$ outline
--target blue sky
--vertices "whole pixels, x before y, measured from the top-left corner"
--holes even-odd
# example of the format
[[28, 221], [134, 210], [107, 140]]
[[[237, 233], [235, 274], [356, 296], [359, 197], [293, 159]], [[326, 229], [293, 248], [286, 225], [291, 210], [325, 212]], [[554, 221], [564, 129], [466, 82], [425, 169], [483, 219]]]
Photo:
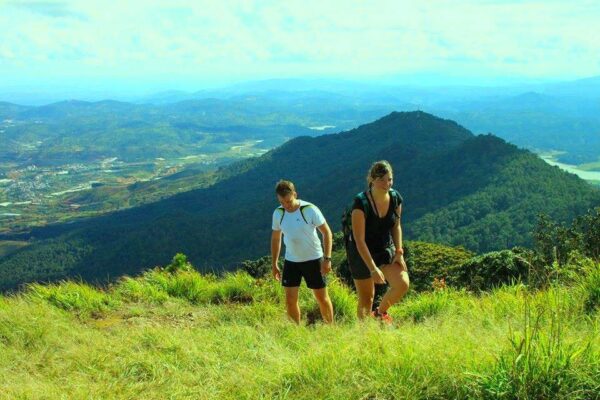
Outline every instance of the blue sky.
[[358, 80], [429, 79], [436, 76], [456, 82], [477, 83], [577, 79], [600, 74], [600, 42], [597, 38], [600, 21], [600, 2], [594, 1], [337, 1], [313, 0], [295, 1], [126, 1], [5, 1], [0, 1], [0, 92], [48, 88], [77, 88], [83, 90], [113, 90], [147, 92], [170, 89], [193, 91], [212, 86], [248, 80], [296, 77], [333, 77]]

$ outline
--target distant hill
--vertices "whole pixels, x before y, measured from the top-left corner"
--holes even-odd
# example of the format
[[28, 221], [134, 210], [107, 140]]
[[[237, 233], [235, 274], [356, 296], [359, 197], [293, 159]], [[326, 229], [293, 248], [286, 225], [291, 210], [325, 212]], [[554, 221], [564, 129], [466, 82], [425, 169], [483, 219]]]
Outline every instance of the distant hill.
[[531, 244], [531, 232], [539, 212], [549, 213], [556, 220], [567, 221], [600, 203], [600, 192], [575, 176], [550, 166], [534, 155], [491, 135], [475, 136], [457, 123], [422, 112], [391, 113], [376, 121], [346, 132], [315, 137], [298, 137], [260, 157], [235, 163], [218, 170], [216, 183], [210, 187], [184, 193], [156, 203], [86, 221], [33, 230], [33, 244], [0, 260], [0, 280], [3, 290], [29, 280], [54, 279], [75, 275], [91, 280], [135, 273], [148, 266], [167, 263], [176, 252], [186, 253], [194, 265], [204, 269], [231, 267], [238, 261], [263, 255], [269, 252], [270, 217], [276, 203], [272, 188], [278, 179], [287, 178], [296, 182], [300, 197], [318, 204], [334, 229], [338, 229], [341, 212], [356, 193], [364, 188], [366, 172], [372, 161], [387, 158], [395, 168], [395, 185], [404, 196], [403, 226], [407, 240], [421, 239], [463, 246], [477, 252]]
[[[290, 109], [304, 98], [310, 103], [323, 105], [325, 109], [332, 100], [340, 107], [365, 112], [372, 108], [378, 116], [393, 110], [411, 111], [422, 110], [457, 121], [476, 133], [490, 132], [519, 146], [539, 150], [556, 150], [567, 152], [559, 157], [564, 162], [578, 164], [597, 161], [600, 157], [600, 76], [566, 82], [515, 85], [491, 87], [450, 85], [446, 86], [420, 86], [388, 83], [370, 84], [348, 81], [284, 79], [242, 83], [217, 90], [159, 95], [148, 100], [157, 104], [176, 101], [211, 97], [223, 99], [230, 99], [254, 96], [258, 98], [281, 101]], [[354, 120], [363, 123], [370, 119], [358, 118]], [[345, 124], [338, 122], [337, 126], [348, 128]], [[348, 107], [352, 103], [356, 108]]]
[[35, 107], [27, 107], [6, 103], [0, 103], [0, 139], [7, 145], [0, 147], [0, 160], [23, 166], [34, 164], [40, 166], [96, 161], [104, 158], [115, 157], [127, 162], [147, 161], [158, 157], [171, 158], [215, 151], [248, 140], [261, 140], [260, 148], [272, 148], [296, 136], [313, 136], [327, 132], [344, 130], [374, 119], [393, 110], [392, 104], [362, 103], [352, 97], [323, 92], [290, 93], [281, 92], [233, 96], [229, 98], [192, 98], [169, 104], [135, 104], [109, 100], [94, 102], [71, 100]]
[[588, 98], [597, 101], [600, 97], [600, 76], [591, 77], [565, 82], [560, 82], [547, 85], [542, 89], [545, 93], [551, 94], [557, 96], [563, 96], [584, 98]]
[[157, 157], [171, 158], [211, 152], [211, 147], [223, 147], [246, 140], [264, 140], [264, 146], [271, 148], [294, 136], [318, 134], [309, 128], [314, 123], [324, 123], [281, 111], [266, 110], [264, 106], [257, 107], [246, 101], [229, 101], [213, 99], [202, 99], [161, 106], [142, 105], [113, 101], [88, 102], [78, 101], [65, 101], [37, 107], [22, 107], [6, 103], [0, 104], [0, 116], [9, 122], [0, 122], [0, 137], [7, 146], [0, 147], [0, 160], [26, 165], [51, 165], [93, 161], [109, 157], [117, 157], [122, 160], [132, 162], [152, 160]]
[[[0, 117], [20, 120], [19, 124], [8, 128], [0, 126], [0, 139], [9, 142], [8, 148], [0, 149], [0, 159], [38, 164], [67, 162], [69, 156], [79, 162], [105, 157], [118, 157], [123, 160], [135, 160], [186, 155], [197, 146], [205, 146], [209, 137], [224, 142], [260, 137], [270, 149], [293, 137], [318, 134], [309, 127], [332, 126], [327, 132], [340, 132], [371, 121], [394, 110], [407, 111], [421, 110], [454, 120], [476, 133], [490, 132], [519, 146], [537, 150], [563, 150], [560, 160], [572, 164], [596, 162], [600, 156], [600, 77], [593, 77], [569, 82], [488, 87], [478, 86], [421, 86], [401, 84], [318, 79], [286, 79], [239, 83], [228, 87], [194, 92], [168, 91], [137, 99], [136, 104], [111, 101], [90, 102], [66, 101], [39, 107], [6, 106], [0, 102]], [[28, 145], [43, 140], [44, 148], [37, 151], [18, 152], [19, 143]], [[209, 135], [196, 136], [197, 131]], [[176, 131], [183, 126], [183, 132]]]
[[584, 96], [575, 95], [577, 92], [556, 91], [549, 94], [538, 92], [528, 92], [513, 96], [506, 96], [449, 103], [432, 107], [439, 114], [458, 121], [476, 132], [491, 132], [517, 145], [540, 150], [559, 150], [567, 153], [560, 156], [561, 160], [570, 164], [578, 164], [597, 161], [600, 157], [600, 90], [595, 99]]

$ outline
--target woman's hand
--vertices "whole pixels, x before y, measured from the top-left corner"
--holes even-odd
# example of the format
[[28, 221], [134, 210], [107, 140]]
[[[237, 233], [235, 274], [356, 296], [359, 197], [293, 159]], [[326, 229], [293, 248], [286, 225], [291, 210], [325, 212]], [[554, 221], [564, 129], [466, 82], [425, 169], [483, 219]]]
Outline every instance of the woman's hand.
[[385, 282], [385, 277], [382, 271], [377, 267], [375, 267], [375, 269], [371, 271], [371, 277], [373, 280], [375, 284], [384, 284]]
[[402, 253], [396, 253], [392, 261], [392, 264], [395, 263], [399, 265], [403, 270], [403, 271], [408, 272], [408, 269]]

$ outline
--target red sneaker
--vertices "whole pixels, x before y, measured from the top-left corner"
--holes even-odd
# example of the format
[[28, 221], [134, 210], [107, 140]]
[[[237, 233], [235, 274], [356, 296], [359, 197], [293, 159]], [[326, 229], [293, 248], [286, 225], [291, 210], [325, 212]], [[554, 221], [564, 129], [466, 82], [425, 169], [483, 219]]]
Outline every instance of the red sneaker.
[[372, 317], [373, 317], [379, 320], [383, 323], [387, 325], [391, 325], [393, 323], [393, 319], [387, 312], [381, 313], [380, 314], [378, 310], [375, 310], [371, 312]]

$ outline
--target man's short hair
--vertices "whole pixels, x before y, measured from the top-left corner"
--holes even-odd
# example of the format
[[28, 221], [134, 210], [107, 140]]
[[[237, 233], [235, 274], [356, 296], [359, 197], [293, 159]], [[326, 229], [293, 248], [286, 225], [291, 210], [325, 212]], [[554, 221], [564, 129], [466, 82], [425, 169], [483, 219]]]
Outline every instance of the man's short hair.
[[281, 180], [276, 184], [275, 191], [275, 192], [278, 196], [282, 197], [286, 197], [286, 196], [295, 192], [295, 188], [294, 184], [290, 181], [285, 180]]

